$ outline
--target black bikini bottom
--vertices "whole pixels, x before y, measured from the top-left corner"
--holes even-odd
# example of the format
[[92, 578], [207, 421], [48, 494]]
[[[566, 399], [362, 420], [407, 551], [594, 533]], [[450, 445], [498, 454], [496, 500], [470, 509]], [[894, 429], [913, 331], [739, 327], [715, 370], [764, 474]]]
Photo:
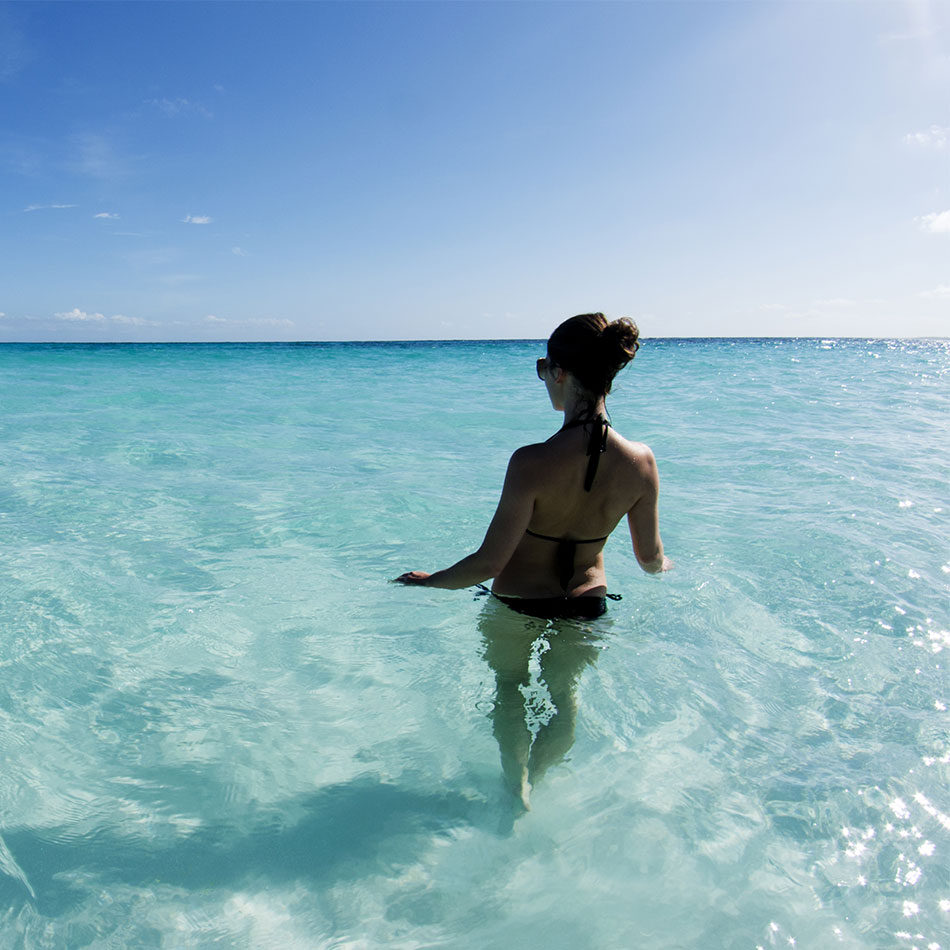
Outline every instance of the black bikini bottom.
[[510, 597], [494, 594], [497, 599], [513, 610], [521, 614], [543, 619], [594, 619], [604, 614], [607, 608], [606, 597], [588, 596], [568, 597], [564, 596], [543, 598], [530, 598]]

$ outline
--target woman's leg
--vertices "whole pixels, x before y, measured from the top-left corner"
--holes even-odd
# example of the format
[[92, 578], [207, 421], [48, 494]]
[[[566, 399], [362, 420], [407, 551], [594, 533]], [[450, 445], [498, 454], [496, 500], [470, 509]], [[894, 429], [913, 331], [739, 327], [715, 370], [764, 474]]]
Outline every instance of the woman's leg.
[[525, 808], [529, 807], [528, 765], [532, 735], [526, 723], [524, 689], [530, 680], [529, 666], [532, 644], [539, 632], [535, 621], [529, 621], [499, 605], [486, 605], [486, 609], [478, 622], [483, 636], [484, 656], [495, 675], [495, 692], [494, 705], [489, 717], [492, 722], [494, 736], [499, 746], [502, 768], [506, 786]]
[[541, 680], [546, 686], [555, 712], [538, 731], [531, 748], [528, 766], [528, 781], [535, 786], [549, 768], [563, 761], [574, 744], [578, 704], [576, 696], [577, 685], [582, 670], [596, 659], [600, 649], [590, 642], [585, 631], [573, 624], [562, 624], [549, 637], [550, 648], [540, 656]]

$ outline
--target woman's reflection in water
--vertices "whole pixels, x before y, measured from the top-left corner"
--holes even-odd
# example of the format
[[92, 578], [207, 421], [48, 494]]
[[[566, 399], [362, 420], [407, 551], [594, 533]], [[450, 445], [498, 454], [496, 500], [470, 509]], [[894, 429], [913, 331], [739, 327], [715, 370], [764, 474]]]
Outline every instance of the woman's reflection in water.
[[530, 809], [530, 794], [547, 770], [565, 759], [574, 743], [577, 712], [576, 690], [581, 672], [594, 663], [602, 649], [602, 634], [595, 632], [591, 622], [572, 620], [538, 620], [518, 614], [490, 598], [478, 618], [485, 659], [495, 674], [496, 687], [494, 705], [489, 715], [499, 747], [505, 784], [525, 810]]

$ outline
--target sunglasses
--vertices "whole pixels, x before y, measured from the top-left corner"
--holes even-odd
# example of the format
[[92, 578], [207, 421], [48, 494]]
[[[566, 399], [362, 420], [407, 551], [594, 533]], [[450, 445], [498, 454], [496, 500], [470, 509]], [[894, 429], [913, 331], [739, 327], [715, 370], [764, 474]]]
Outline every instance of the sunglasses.
[[543, 381], [545, 377], [545, 372], [552, 366], [556, 365], [546, 357], [537, 358], [536, 367], [538, 378]]

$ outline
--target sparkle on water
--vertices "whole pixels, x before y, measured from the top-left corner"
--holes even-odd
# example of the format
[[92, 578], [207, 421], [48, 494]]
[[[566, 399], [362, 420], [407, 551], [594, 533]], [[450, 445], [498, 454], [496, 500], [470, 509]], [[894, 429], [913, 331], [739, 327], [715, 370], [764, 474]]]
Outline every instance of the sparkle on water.
[[[5, 948], [340, 948], [507, 947], [675, 950], [794, 947], [950, 949], [950, 793], [947, 422], [950, 349], [944, 341], [648, 341], [610, 399], [617, 430], [652, 445], [661, 467], [661, 528], [676, 570], [659, 578], [639, 573], [622, 529], [606, 547], [611, 589], [624, 595], [603, 620], [584, 625], [531, 622], [471, 593], [405, 589], [386, 582], [404, 570], [442, 567], [476, 546], [491, 514], [510, 451], [551, 434], [558, 422], [533, 371], [539, 343], [168, 346], [0, 346], [0, 944]], [[501, 780], [500, 753], [532, 746], [532, 810], [522, 814]]]

